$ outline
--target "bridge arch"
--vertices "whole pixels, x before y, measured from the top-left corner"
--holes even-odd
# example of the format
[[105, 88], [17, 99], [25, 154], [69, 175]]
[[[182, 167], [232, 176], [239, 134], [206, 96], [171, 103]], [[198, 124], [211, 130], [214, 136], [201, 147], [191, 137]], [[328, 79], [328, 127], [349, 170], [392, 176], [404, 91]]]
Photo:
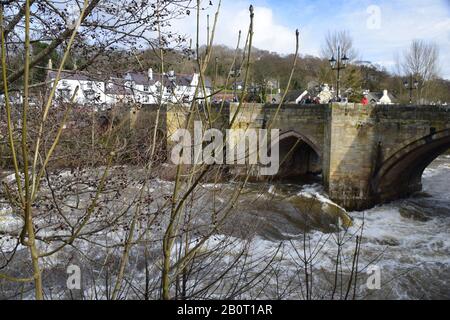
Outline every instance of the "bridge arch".
[[372, 190], [375, 195], [375, 201], [380, 202], [394, 200], [411, 194], [422, 189], [422, 175], [425, 169], [439, 156], [450, 149], [450, 129], [446, 129], [441, 131], [432, 133], [410, 143], [403, 147], [385, 161], [382, 164], [376, 172], [372, 181]]
[[282, 132], [279, 137], [279, 155], [280, 167], [276, 178], [294, 178], [302, 176], [318, 174], [322, 172], [322, 153], [318, 146], [311, 141], [308, 137], [295, 130], [287, 130], [289, 131]]

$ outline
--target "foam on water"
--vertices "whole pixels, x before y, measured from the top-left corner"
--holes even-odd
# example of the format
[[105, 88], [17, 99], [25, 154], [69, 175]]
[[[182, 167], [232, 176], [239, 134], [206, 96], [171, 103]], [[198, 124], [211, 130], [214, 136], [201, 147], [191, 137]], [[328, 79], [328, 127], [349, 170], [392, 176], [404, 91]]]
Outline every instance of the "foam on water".
[[[400, 210], [403, 200], [380, 206], [361, 212], [349, 212], [350, 216], [354, 219], [354, 225], [347, 230], [347, 234], [357, 234], [364, 225], [363, 239], [361, 246], [360, 264], [364, 266], [373, 261], [382, 269], [382, 283], [389, 287], [389, 295], [384, 296], [385, 292], [378, 294], [378, 298], [392, 298], [401, 299], [426, 297], [431, 298], [450, 298], [449, 278], [450, 272], [450, 191], [450, 155], [441, 157], [425, 170], [423, 177], [423, 190], [432, 197], [416, 201], [426, 201], [436, 207], [448, 209], [448, 215], [435, 215], [425, 222], [402, 217]], [[277, 251], [282, 242], [286, 245], [283, 251], [279, 251], [278, 255], [284, 265], [289, 267], [297, 253], [294, 248], [302, 246], [303, 234], [280, 230], [281, 235], [290, 241], [284, 241], [257, 237], [251, 244], [251, 254], [255, 257], [269, 257]], [[318, 230], [308, 234], [312, 243], [323, 243], [323, 254], [315, 260], [315, 267], [329, 270], [333, 270], [333, 259], [336, 255], [337, 247], [332, 235], [326, 235]], [[304, 197], [313, 197], [325, 204], [334, 204], [327, 196], [321, 184], [312, 184], [299, 187], [294, 194]], [[22, 221], [13, 216], [9, 207], [0, 207], [0, 226], [5, 229], [20, 228]], [[227, 239], [235, 244], [231, 253], [237, 254], [246, 243], [228, 235], [217, 235], [210, 239], [206, 246], [213, 248]], [[173, 186], [173, 182], [155, 179], [149, 187], [151, 192], [160, 192]], [[269, 185], [266, 190], [269, 196], [262, 195], [270, 200], [272, 196], [284, 196], [284, 191], [276, 185]], [[216, 190], [227, 187], [233, 189], [230, 184], [205, 184], [201, 185], [206, 189]], [[345, 256], [351, 257], [354, 249], [354, 241], [343, 248]], [[117, 240], [124, 237], [121, 233], [107, 235]], [[7, 249], [10, 244], [2, 240], [0, 246]], [[14, 174], [4, 178], [8, 181], [14, 181]], [[217, 200], [222, 203], [227, 202], [226, 198], [219, 197]], [[247, 199], [240, 199], [245, 203]], [[330, 239], [325, 242], [324, 237]]]
[[[404, 273], [409, 269], [414, 275], [413, 280], [424, 284], [433, 283], [434, 287], [426, 293], [418, 292], [406, 292], [399, 289], [410, 286], [407, 276], [400, 277], [397, 281], [392, 281], [393, 292], [397, 294], [396, 298], [417, 298], [424, 294], [428, 297], [443, 298], [450, 290], [447, 283], [450, 270], [450, 195], [448, 191], [450, 187], [450, 156], [445, 156], [440, 158], [428, 168], [425, 171], [422, 178], [423, 190], [432, 198], [418, 199], [414, 201], [427, 201], [437, 207], [448, 209], [448, 215], [442, 215], [432, 216], [429, 221], [424, 222], [402, 217], [400, 213], [401, 200], [389, 204], [378, 206], [364, 212], [351, 212], [350, 214], [354, 219], [354, 225], [350, 231], [357, 230], [364, 221], [363, 250], [366, 256], [362, 255], [363, 260], [374, 256], [378, 253], [382, 253], [381, 259], [375, 263], [384, 270], [386, 274], [394, 276]], [[424, 292], [428, 289], [423, 287]]]
[[[412, 199], [419, 204], [424, 203], [428, 208], [448, 209], [448, 214], [433, 215], [425, 222], [403, 217], [399, 211], [405, 200], [396, 201], [389, 204], [381, 205], [363, 212], [350, 212], [349, 214], [354, 220], [354, 225], [348, 230], [348, 234], [357, 234], [364, 223], [363, 238], [361, 248], [360, 264], [364, 266], [375, 260], [374, 264], [381, 268], [383, 277], [382, 281], [389, 289], [373, 295], [377, 298], [405, 299], [410, 298], [450, 298], [449, 278], [450, 272], [450, 191], [450, 156], [443, 156], [436, 160], [423, 174], [423, 189], [430, 197]], [[301, 186], [297, 196], [314, 197], [324, 203], [333, 203], [326, 195], [321, 185], [317, 184]], [[333, 257], [336, 253], [337, 247], [333, 240], [324, 243], [324, 257], [316, 261], [316, 266], [330, 271], [333, 267]], [[253, 248], [256, 255], [261, 255], [276, 248], [281, 242], [259, 238]], [[314, 244], [323, 240], [323, 234], [319, 231], [314, 231], [308, 235]], [[292, 243], [301, 246], [302, 237], [296, 236], [300, 240], [295, 240], [295, 234], [287, 234], [288, 238], [293, 238]], [[354, 244], [344, 247], [344, 254], [351, 257]], [[272, 185], [268, 191], [274, 195], [276, 191]]]

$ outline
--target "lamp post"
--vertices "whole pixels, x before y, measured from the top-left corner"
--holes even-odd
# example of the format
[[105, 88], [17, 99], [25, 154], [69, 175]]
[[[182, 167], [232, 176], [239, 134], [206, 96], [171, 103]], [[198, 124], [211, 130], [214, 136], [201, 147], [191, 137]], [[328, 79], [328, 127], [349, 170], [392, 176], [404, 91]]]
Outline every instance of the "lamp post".
[[336, 87], [337, 97], [338, 99], [340, 95], [340, 71], [346, 68], [349, 61], [349, 58], [348, 58], [345, 53], [342, 57], [341, 51], [341, 47], [339, 46], [338, 45], [337, 60], [334, 55], [333, 53], [333, 55], [329, 61], [332, 69], [337, 71], [337, 83]]
[[409, 90], [409, 96], [410, 100], [409, 103], [412, 104], [412, 94], [413, 90], [417, 90], [419, 85], [419, 83], [417, 80], [413, 80], [413, 75], [410, 76], [410, 80], [408, 83], [407, 79], [405, 82], [404, 80], [404, 85], [407, 90]]
[[215, 61], [214, 72], [215, 73], [214, 78], [213, 89], [216, 90], [216, 86], [218, 73], [218, 57], [215, 57]]

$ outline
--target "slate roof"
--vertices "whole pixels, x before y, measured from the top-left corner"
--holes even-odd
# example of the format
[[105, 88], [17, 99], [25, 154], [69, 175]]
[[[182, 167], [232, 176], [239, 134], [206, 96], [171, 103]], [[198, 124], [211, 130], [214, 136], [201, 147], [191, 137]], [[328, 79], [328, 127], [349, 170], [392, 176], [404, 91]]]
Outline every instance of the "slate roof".
[[[380, 100], [383, 96], [384, 95], [383, 92], [369, 92], [368, 94], [367, 92], [368, 100], [371, 101], [379, 102]], [[396, 97], [389, 92], [388, 91], [388, 95], [392, 102], [395, 102], [396, 98]]]
[[[193, 79], [193, 74], [175, 74], [174, 80], [169, 78], [171, 77], [167, 74], [164, 74], [163, 79], [164, 83], [167, 87], [180, 86], [190, 86]], [[153, 73], [153, 80], [148, 80], [148, 72], [129, 72], [130, 77], [136, 84], [145, 85], [150, 85], [154, 84], [159, 81], [161, 81], [161, 73]], [[210, 79], [205, 79], [205, 87], [212, 87]]]
[[149, 79], [147, 73], [139, 72], [141, 73], [135, 72], [129, 72], [125, 74], [124, 79], [127, 80], [131, 80], [135, 82], [136, 84], [140, 85], [144, 85], [151, 84], [155, 83], [155, 80], [151, 81]]
[[[130, 80], [139, 85], [153, 85], [162, 80], [161, 73], [153, 73], [153, 79], [149, 80], [147, 72], [137, 72], [129, 71], [123, 75], [123, 77], [118, 76], [114, 78], [112, 82], [118, 87], [106, 90], [111, 90], [123, 87], [125, 82]], [[163, 78], [164, 84], [167, 88], [173, 88], [177, 86], [190, 86], [193, 79], [193, 74], [175, 74], [174, 79], [170, 79], [169, 74], [164, 74]], [[63, 71], [60, 78], [62, 79], [84, 81], [102, 81], [108, 84], [108, 80], [104, 80], [100, 74], [96, 78], [85, 72], [73, 72]], [[57, 71], [51, 71], [47, 74], [49, 79], [53, 79], [56, 77]], [[212, 85], [209, 79], [205, 79], [205, 86], [211, 89]]]
[[[60, 79], [65, 80], [65, 79], [69, 80], [88, 81], [103, 81], [88, 74], [84, 72], [74, 72], [62, 71], [60, 75]], [[48, 78], [51, 79], [55, 79], [57, 74], [57, 71], [50, 71], [48, 74]]]
[[296, 102], [297, 98], [301, 95], [303, 94], [304, 90], [292, 90], [287, 93], [287, 94], [284, 101], [286, 103], [292, 102]]

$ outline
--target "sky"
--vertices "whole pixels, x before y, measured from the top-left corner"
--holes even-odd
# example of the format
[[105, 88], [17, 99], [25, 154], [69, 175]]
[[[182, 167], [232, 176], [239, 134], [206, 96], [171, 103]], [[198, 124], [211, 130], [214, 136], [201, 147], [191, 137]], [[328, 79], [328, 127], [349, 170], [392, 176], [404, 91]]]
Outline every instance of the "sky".
[[[440, 76], [450, 80], [450, 0], [348, 0], [344, 1], [328, 0], [222, 0], [215, 39], [215, 44], [223, 44], [235, 48], [240, 29], [245, 34], [248, 29], [249, 19], [248, 8], [251, 3], [255, 9], [254, 47], [284, 54], [294, 53], [295, 47], [295, 29], [300, 29], [300, 54], [305, 55], [320, 55], [325, 36], [329, 31], [340, 30], [347, 30], [352, 37], [360, 59], [381, 65], [389, 71], [394, 69], [396, 56], [400, 56], [409, 46], [412, 40], [417, 39], [436, 42], [440, 51]], [[194, 13], [190, 16], [176, 21], [171, 27], [181, 33], [192, 37], [195, 44], [196, 19]], [[201, 11], [201, 43], [205, 43], [206, 35], [206, 15], [209, 14], [211, 23], [219, 0], [212, 0], [212, 6], [209, 5], [209, 0], [204, 0], [201, 5], [206, 9]]]

